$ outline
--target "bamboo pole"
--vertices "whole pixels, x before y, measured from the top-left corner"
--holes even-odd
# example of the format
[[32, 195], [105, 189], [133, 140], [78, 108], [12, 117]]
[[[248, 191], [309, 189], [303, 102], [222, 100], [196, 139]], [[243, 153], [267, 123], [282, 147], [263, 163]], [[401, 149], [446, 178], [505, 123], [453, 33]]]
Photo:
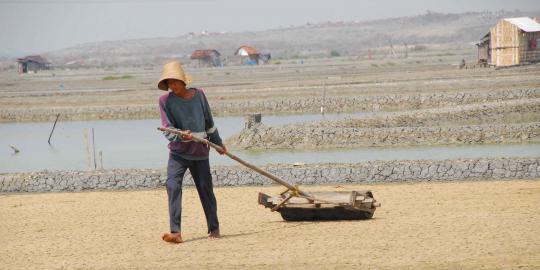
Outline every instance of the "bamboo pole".
[[[230, 158], [249, 168], [270, 179], [286, 187], [293, 192], [297, 193], [302, 196], [308, 197], [309, 199], [313, 197], [307, 193], [300, 190], [296, 187], [276, 176], [256, 166], [245, 161], [233, 154], [228, 151], [224, 154]], [[193, 139], [193, 141], [201, 143], [206, 144], [215, 149], [219, 152], [223, 151], [223, 148], [205, 139], [194, 136], [191, 134], [183, 131], [167, 128], [159, 127], [158, 130], [165, 131], [180, 135], [186, 136], [191, 135]]]

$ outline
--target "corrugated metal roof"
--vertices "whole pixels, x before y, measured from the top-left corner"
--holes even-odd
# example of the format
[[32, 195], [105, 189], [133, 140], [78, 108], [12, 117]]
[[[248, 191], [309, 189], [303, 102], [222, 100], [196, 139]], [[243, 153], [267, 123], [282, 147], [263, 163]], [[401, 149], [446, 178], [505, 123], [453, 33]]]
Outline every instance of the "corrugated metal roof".
[[42, 64], [50, 64], [50, 62], [46, 60], [46, 59], [39, 55], [30, 55], [32, 56], [27, 56], [23, 58], [19, 58], [18, 57], [17, 62], [24, 63], [30, 61], [36, 62]]
[[197, 50], [192, 53], [191, 58], [192, 59], [200, 59], [208, 57], [214, 54], [218, 56], [221, 54], [216, 50], [212, 49], [207, 49], [205, 50]]
[[504, 19], [504, 20], [513, 24], [522, 30], [526, 32], [539, 32], [540, 30], [540, 23], [539, 23], [532, 19], [528, 17], [519, 17], [517, 18], [508, 18]]

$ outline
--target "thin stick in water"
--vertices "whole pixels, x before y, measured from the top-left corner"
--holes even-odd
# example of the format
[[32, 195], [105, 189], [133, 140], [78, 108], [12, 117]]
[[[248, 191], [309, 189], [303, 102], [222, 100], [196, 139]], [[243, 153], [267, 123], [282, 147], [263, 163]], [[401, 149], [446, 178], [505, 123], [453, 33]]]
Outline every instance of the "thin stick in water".
[[84, 137], [86, 152], [86, 163], [89, 168], [91, 168], [90, 150], [88, 135], [88, 133], [89, 133], [87, 128], [85, 128], [84, 131]]
[[48, 144], [51, 144], [51, 141], [50, 143], [52, 135], [55, 129], [55, 127], [59, 118], [60, 114], [61, 113], [57, 114], [54, 124], [49, 137], [48, 140]]
[[97, 169], [96, 159], [95, 146], [94, 132], [94, 128], [92, 128], [92, 141], [93, 155], [94, 165], [94, 169]]
[[103, 170], [103, 158], [102, 151], [99, 151], [100, 165], [100, 169]]

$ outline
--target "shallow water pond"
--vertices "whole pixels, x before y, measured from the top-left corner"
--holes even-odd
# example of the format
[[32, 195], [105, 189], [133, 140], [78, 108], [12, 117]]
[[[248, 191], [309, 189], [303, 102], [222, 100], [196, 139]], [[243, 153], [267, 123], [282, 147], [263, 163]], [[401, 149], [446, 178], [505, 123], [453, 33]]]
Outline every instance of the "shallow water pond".
[[[45, 170], [82, 170], [94, 168], [94, 158], [91, 145], [93, 128], [96, 153], [95, 157], [98, 168], [101, 164], [99, 152], [102, 152], [103, 168], [163, 168], [166, 164], [168, 152], [166, 139], [155, 128], [161, 124], [158, 119], [148, 120], [82, 121], [66, 122], [59, 121], [52, 137], [51, 146], [47, 142], [53, 123], [12, 123], [0, 124], [0, 172], [23, 172]], [[258, 165], [273, 163], [287, 163], [302, 162], [307, 163], [330, 162], [348, 163], [377, 160], [438, 159], [492, 157], [540, 157], [540, 144], [510, 144], [508, 145], [481, 145], [418, 147], [389, 147], [379, 148], [371, 147], [348, 149], [313, 151], [290, 150], [268, 151], [235, 151], [236, 155]], [[316, 115], [263, 116], [263, 123], [270, 125], [281, 125], [290, 123], [322, 120], [326, 119], [331, 120], [354, 116], [366, 115], [368, 113], [355, 113], [353, 114], [328, 114], [324, 116]], [[240, 131], [244, 125], [244, 117], [216, 117], [215, 121], [222, 137], [226, 138]], [[237, 163], [212, 151], [211, 160], [212, 165], [232, 165]], [[15, 155], [9, 145], [13, 145], [21, 151]]]

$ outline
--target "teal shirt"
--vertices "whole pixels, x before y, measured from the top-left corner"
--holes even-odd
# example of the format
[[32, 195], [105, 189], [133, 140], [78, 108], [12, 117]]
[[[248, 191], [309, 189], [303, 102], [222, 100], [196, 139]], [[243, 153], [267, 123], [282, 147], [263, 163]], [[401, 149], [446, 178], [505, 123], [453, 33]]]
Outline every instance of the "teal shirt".
[[[184, 99], [175, 95], [172, 91], [160, 97], [159, 101], [162, 124], [164, 127], [175, 128], [181, 130], [190, 130], [195, 135], [205, 138], [218, 145], [223, 146], [221, 138], [214, 123], [210, 107], [202, 89], [190, 88], [196, 91], [195, 95], [189, 99]], [[169, 146], [171, 153], [190, 160], [202, 160], [208, 158], [209, 150], [208, 146], [191, 141], [183, 141], [180, 136], [173, 134], [165, 134], [166, 138], [170, 141]]]

